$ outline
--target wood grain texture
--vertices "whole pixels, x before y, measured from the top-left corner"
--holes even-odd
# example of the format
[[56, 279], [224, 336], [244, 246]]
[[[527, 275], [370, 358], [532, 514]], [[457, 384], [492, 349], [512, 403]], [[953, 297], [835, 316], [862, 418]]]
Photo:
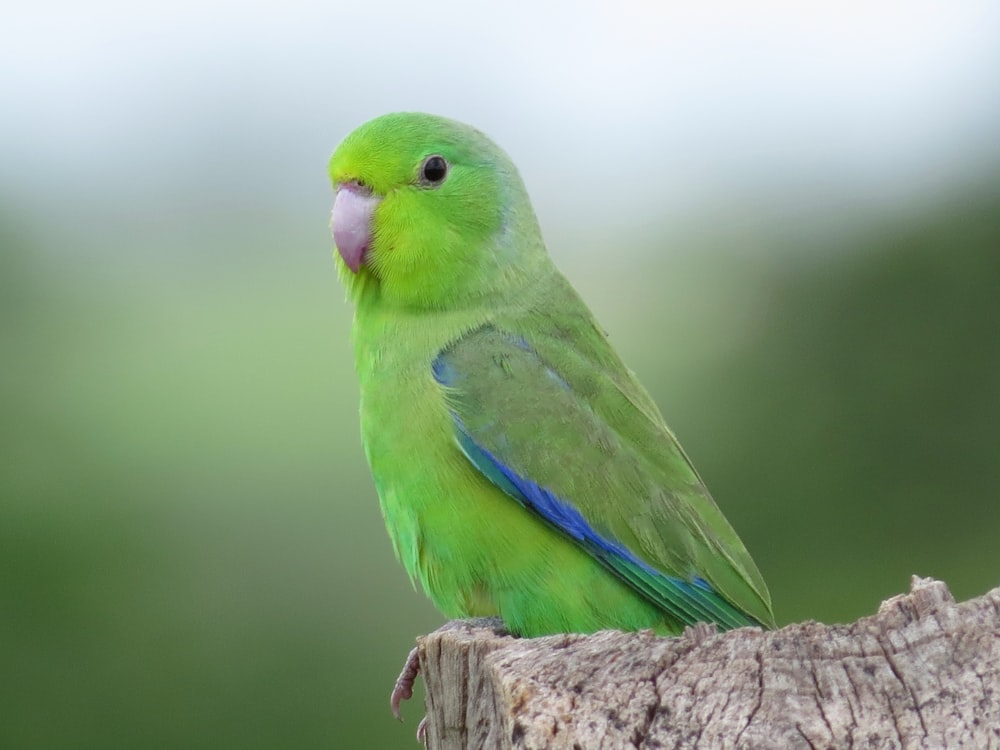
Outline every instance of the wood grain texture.
[[709, 625], [692, 628], [679, 638], [660, 638], [648, 633], [601, 632], [591, 636], [563, 635], [532, 639], [513, 639], [488, 622], [454, 623], [417, 641], [427, 692], [427, 746], [429, 750], [660, 748], [870, 748], [874, 749], [945, 748], [1000, 749], [1000, 588], [958, 605], [942, 582], [914, 577], [910, 593], [884, 601], [877, 614], [846, 626], [807, 622], [768, 632], [747, 628], [717, 635]]

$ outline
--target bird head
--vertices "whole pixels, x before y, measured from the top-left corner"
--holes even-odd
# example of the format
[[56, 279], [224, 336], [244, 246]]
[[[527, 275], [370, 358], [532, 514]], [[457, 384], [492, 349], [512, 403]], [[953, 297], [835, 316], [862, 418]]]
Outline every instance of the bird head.
[[419, 113], [395, 113], [376, 118], [350, 133], [336, 149], [328, 165], [335, 195], [331, 224], [343, 280], [354, 297], [372, 292], [386, 302], [413, 307], [444, 307], [477, 300], [500, 291], [538, 266], [537, 257], [546, 258], [539, 230], [520, 176], [508, 156], [479, 130], [445, 118]]

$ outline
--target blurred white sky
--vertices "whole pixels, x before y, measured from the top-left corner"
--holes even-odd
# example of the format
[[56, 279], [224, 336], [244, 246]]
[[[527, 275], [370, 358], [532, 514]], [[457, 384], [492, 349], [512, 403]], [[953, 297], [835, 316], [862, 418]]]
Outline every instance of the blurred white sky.
[[203, 206], [215, 202], [308, 211], [330, 199], [324, 176], [326, 159], [340, 138], [359, 123], [385, 111], [419, 108], [471, 122], [496, 138], [518, 162], [541, 214], [558, 224], [586, 221], [614, 227], [713, 210], [714, 204], [745, 199], [773, 205], [822, 203], [828, 195], [886, 204], [941, 190], [973, 177], [1000, 154], [1000, 2], [981, 0], [960, 2], [708, 3], [614, 2], [591, 3], [343, 2], [265, 4], [177, 0], [167, 3], [38, 1], [5, 8], [0, 38], [0, 201], [28, 207], [67, 201], [100, 212], [141, 213], [153, 205]]

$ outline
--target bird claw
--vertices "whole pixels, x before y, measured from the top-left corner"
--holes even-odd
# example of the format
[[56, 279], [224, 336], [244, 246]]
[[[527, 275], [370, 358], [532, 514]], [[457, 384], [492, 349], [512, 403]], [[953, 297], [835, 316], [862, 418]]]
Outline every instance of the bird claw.
[[[390, 697], [390, 705], [396, 720], [403, 721], [400, 703], [412, 697], [414, 682], [420, 671], [420, 667], [417, 648], [413, 648], [409, 653], [402, 669], [396, 681]], [[418, 728], [418, 740], [424, 725], [423, 720]]]
[[426, 745], [427, 737], [426, 738], [427, 728], [427, 716], [423, 717], [417, 727], [416, 735], [417, 741], [422, 744]]

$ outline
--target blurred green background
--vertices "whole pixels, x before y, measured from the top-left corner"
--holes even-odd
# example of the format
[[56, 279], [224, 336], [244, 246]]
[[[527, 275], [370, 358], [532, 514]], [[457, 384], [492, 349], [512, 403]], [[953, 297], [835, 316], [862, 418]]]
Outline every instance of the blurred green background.
[[412, 747], [420, 701], [406, 706], [407, 725], [391, 720], [387, 694], [414, 637], [443, 623], [393, 559], [359, 443], [347, 307], [331, 259], [325, 162], [341, 136], [374, 115], [401, 108], [434, 111], [474, 123], [503, 143], [523, 170], [554, 255], [656, 399], [769, 581], [779, 620], [851, 621], [907, 587], [910, 573], [940, 577], [963, 599], [1000, 584], [1000, 430], [1000, 12], [990, 3], [812, 7], [718, 3], [683, 9], [639, 4], [509, 7], [501, 18], [456, 3], [290, 4], [275, 8], [187, 0], [164, 5], [37, 3], [6, 11], [0, 47], [0, 630], [0, 748]]

